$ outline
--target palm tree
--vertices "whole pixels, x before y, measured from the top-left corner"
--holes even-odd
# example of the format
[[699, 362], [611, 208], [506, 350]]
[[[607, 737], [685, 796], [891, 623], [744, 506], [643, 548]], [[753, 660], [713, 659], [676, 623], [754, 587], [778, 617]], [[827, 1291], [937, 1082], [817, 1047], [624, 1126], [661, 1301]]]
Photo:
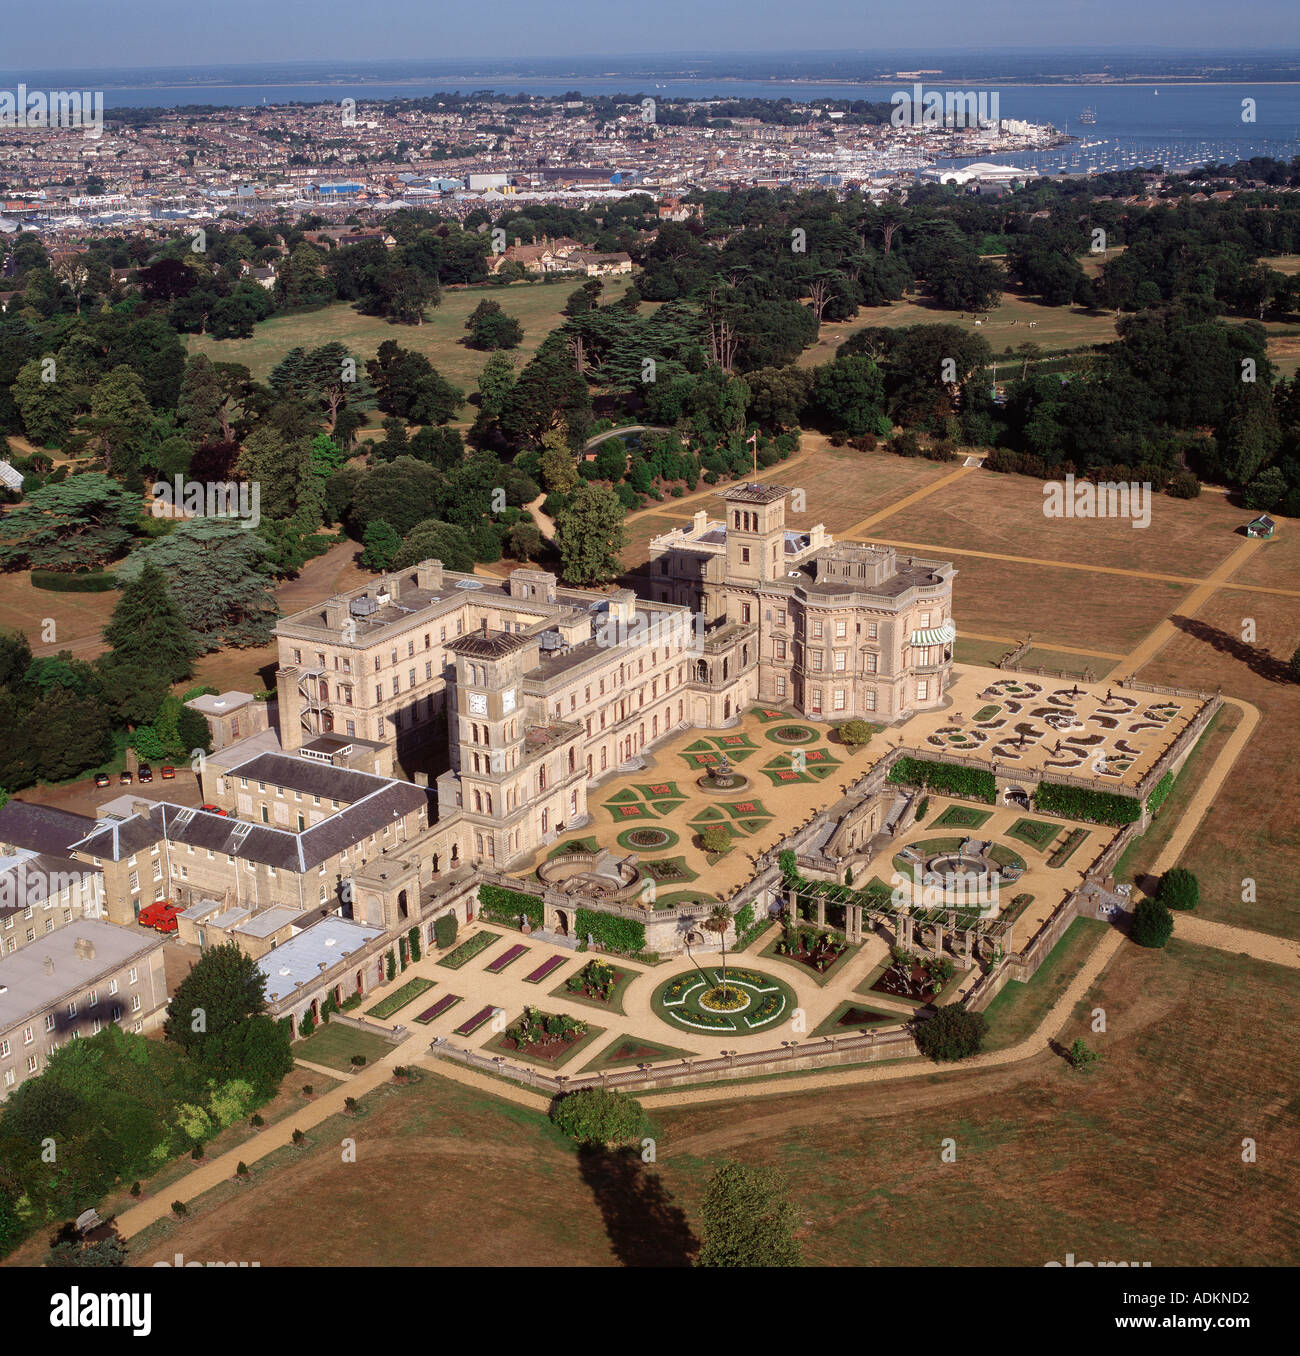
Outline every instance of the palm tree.
[[719, 935], [722, 949], [721, 971], [722, 975], [721, 987], [723, 998], [727, 996], [725, 941], [725, 935], [732, 922], [732, 912], [725, 904], [717, 903], [703, 923], [704, 928]]

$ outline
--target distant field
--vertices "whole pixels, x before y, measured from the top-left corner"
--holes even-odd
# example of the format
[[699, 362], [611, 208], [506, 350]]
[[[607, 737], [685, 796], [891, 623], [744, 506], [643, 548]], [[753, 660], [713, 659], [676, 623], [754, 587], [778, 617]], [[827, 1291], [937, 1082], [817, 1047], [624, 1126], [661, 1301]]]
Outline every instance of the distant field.
[[1186, 502], [1159, 493], [1150, 496], [1151, 524], [1141, 529], [1127, 519], [1050, 518], [1044, 514], [1044, 483], [1032, 478], [979, 470], [898, 512], [870, 532], [899, 541], [941, 544], [955, 548], [1202, 578], [1243, 542], [1236, 530], [1248, 516], [1221, 495], [1207, 494]]
[[[424, 354], [447, 380], [470, 392], [489, 354], [465, 347], [465, 322], [471, 311], [485, 298], [498, 301], [506, 312], [521, 321], [525, 340], [514, 352], [520, 364], [534, 353], [544, 337], [562, 321], [561, 311], [568, 296], [580, 285], [575, 279], [555, 284], [523, 284], [444, 290], [441, 303], [429, 312], [429, 319], [421, 326], [394, 325], [380, 318], [361, 315], [347, 303], [337, 303], [315, 312], [272, 318], [258, 325], [250, 339], [216, 341], [208, 336], [186, 336], [189, 352], [204, 352], [214, 360], [247, 364], [254, 377], [265, 382], [276, 363], [294, 346], [313, 347], [332, 341], [342, 342], [361, 359], [373, 358], [381, 342], [391, 338], [404, 347]], [[616, 300], [628, 289], [629, 276], [606, 278], [605, 302]]]
[[[1294, 882], [1300, 877], [1300, 763], [1294, 755], [1294, 732], [1300, 728], [1300, 686], [1287, 679], [1284, 667], [1300, 641], [1295, 598], [1220, 590], [1193, 618], [1176, 618], [1179, 631], [1137, 675], [1146, 681], [1213, 690], [1218, 687], [1259, 707], [1263, 718], [1178, 863], [1198, 874], [1202, 899], [1198, 911], [1213, 919], [1277, 935], [1300, 939], [1300, 903]], [[1245, 619], [1253, 621], [1257, 640], [1251, 644], [1241, 639]]]
[[[954, 324], [983, 336], [996, 356], [1023, 343], [1032, 342], [1044, 349], [1073, 348], [1112, 341], [1116, 337], [1113, 313], [1093, 313], [1077, 307], [1051, 307], [1027, 299], [1012, 291], [1003, 291], [1001, 304], [977, 325], [970, 313], [946, 311], [923, 300], [903, 300], [884, 307], [865, 308], [851, 321], [822, 324], [818, 341], [799, 356], [799, 366], [812, 366], [829, 360], [837, 347], [858, 329], [907, 326], [919, 324]], [[1037, 322], [1030, 330], [1029, 321]]]

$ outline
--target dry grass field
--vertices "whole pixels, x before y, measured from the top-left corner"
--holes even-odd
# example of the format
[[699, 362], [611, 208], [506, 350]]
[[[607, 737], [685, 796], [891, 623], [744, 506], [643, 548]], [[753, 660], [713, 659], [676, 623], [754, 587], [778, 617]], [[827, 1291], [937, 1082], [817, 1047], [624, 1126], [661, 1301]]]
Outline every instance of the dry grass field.
[[872, 531], [892, 539], [1008, 555], [1202, 578], [1243, 542], [1236, 531], [1250, 516], [1218, 494], [1205, 494], [1190, 501], [1152, 494], [1150, 526], [1142, 528], [1120, 518], [1054, 518], [1044, 515], [1043, 483], [1027, 477], [979, 471], [890, 516], [888, 524]]
[[[695, 1246], [700, 1197], [714, 1164], [728, 1157], [775, 1164], [787, 1173], [806, 1263], [821, 1266], [962, 1265], [1039, 1266], [1073, 1252], [1079, 1259], [1146, 1261], [1159, 1265], [1294, 1265], [1300, 1258], [1300, 1224], [1291, 1179], [1300, 1133], [1291, 1069], [1290, 1018], [1300, 997], [1300, 973], [1174, 942], [1165, 954], [1126, 946], [1060, 1038], [1066, 1046], [1079, 1033], [1103, 1053], [1103, 1063], [1087, 1075], [1073, 1073], [1057, 1053], [983, 1071], [934, 1073], [887, 1084], [661, 1110], [655, 1114], [658, 1163], [651, 1169], [576, 1150], [559, 1139], [539, 1114], [426, 1072], [411, 1088], [387, 1088], [370, 1100], [369, 1114], [322, 1125], [305, 1151], [288, 1149], [248, 1187], [232, 1184], [199, 1203], [185, 1223], [161, 1222], [136, 1242], [134, 1265], [172, 1257], [258, 1261], [263, 1265], [549, 1265], [682, 1264]], [[1060, 976], [1049, 976], [1042, 995], [1018, 986], [994, 1015], [1004, 1028], [1028, 1025]], [[1086, 1015], [1094, 1005], [1107, 1010], [1108, 1033], [1092, 1035]], [[341, 1163], [338, 1140], [356, 1136], [357, 1163]], [[1241, 1163], [1242, 1137], [1259, 1142], [1259, 1163]], [[941, 1140], [956, 1139], [957, 1162], [940, 1164]]]
[[[404, 347], [424, 354], [447, 380], [470, 393], [489, 354], [464, 346], [465, 322], [471, 311], [485, 298], [498, 301], [506, 312], [519, 320], [524, 330], [524, 342], [513, 352], [520, 366], [534, 353], [544, 337], [562, 321], [561, 308], [578, 283], [572, 280], [566, 283], [481, 286], [444, 290], [440, 304], [429, 312], [429, 319], [421, 326], [394, 325], [380, 318], [361, 315], [346, 303], [336, 303], [318, 311], [272, 318], [258, 325], [252, 338], [217, 341], [208, 336], [188, 336], [189, 352], [205, 352], [212, 360], [245, 363], [255, 378], [264, 382], [277, 362], [294, 346], [311, 347], [338, 340], [361, 359], [372, 358], [383, 341], [391, 338]], [[627, 277], [606, 278], [605, 305], [623, 295], [630, 281]]]
[[943, 310], [925, 300], [905, 299], [883, 307], [865, 308], [851, 321], [822, 324], [817, 342], [799, 355], [798, 366], [814, 366], [834, 357], [836, 349], [855, 331], [866, 328], [909, 326], [919, 324], [955, 324], [983, 335], [996, 357], [1023, 343], [1032, 342], [1045, 350], [1073, 348], [1112, 341], [1116, 336], [1113, 312], [1091, 312], [1078, 307], [1049, 307], [1006, 289], [999, 304], [977, 327], [973, 315]]
[[[1256, 705], [1264, 718], [1192, 840], [1181, 864], [1196, 872], [1201, 884], [1201, 911], [1210, 918], [1289, 937], [1300, 937], [1300, 903], [1295, 886], [1300, 874], [1300, 767], [1295, 756], [1295, 735], [1300, 726], [1300, 685], [1287, 680], [1282, 668], [1300, 641], [1300, 626], [1294, 599], [1226, 590], [1218, 593], [1193, 618], [1177, 618], [1178, 632], [1139, 675], [1154, 682], [1222, 689]], [[1255, 623], [1256, 642], [1242, 640], [1242, 625], [1248, 617]], [[1255, 900], [1242, 900], [1244, 881], [1255, 882]]]
[[1059, 645], [1110, 652], [1127, 652], [1189, 592], [1187, 586], [1120, 575], [1101, 575], [1085, 571], [988, 560], [976, 557], [953, 556], [959, 570], [954, 587], [954, 614], [958, 629], [1019, 638], [1032, 633], [1036, 643], [1048, 647]]

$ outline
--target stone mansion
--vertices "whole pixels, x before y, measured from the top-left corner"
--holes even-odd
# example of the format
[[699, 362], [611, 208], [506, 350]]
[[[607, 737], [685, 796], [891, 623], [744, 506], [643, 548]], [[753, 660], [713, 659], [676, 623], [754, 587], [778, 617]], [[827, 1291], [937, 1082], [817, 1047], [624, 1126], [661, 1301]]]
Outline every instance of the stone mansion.
[[[635, 591], [565, 589], [550, 572], [522, 567], [501, 579], [455, 573], [427, 560], [280, 620], [276, 702], [271, 712], [247, 693], [195, 698], [215, 737], [201, 774], [206, 809], [125, 796], [62, 836], [59, 851], [102, 877], [102, 914], [129, 927], [143, 905], [166, 898], [180, 906], [180, 938], [204, 946], [233, 939], [287, 986], [277, 1005], [294, 1011], [313, 976], [331, 974], [335, 943], [350, 957], [349, 987], [381, 982], [384, 954], [396, 938], [448, 911], [471, 918], [483, 872], [510, 872], [588, 821], [588, 789], [685, 727], [724, 728], [757, 702], [823, 722], [861, 717], [888, 724], [943, 703], [952, 665], [952, 565], [863, 544], [835, 544], [821, 527], [795, 532], [784, 526], [788, 489], [745, 482], [723, 488], [724, 519], [697, 514], [691, 526], [654, 539], [649, 570]], [[293, 968], [291, 947], [301, 950], [305, 979]]]

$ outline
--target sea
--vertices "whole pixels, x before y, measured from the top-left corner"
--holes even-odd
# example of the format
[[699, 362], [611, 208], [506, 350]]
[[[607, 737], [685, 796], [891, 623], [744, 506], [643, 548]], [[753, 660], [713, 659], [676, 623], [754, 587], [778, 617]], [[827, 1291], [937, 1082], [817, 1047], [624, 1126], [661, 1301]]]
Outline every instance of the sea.
[[[144, 71], [0, 72], [0, 88], [103, 90], [106, 109], [337, 103], [347, 97], [364, 102], [454, 93], [632, 95], [677, 99], [756, 98], [889, 100], [896, 91], [912, 89], [914, 79], [893, 77], [861, 82], [822, 77], [801, 79], [747, 57], [729, 66], [715, 56], [707, 73], [659, 74], [652, 64], [591, 66], [556, 75], [529, 68], [499, 72], [437, 60], [422, 74], [417, 63], [408, 63], [393, 75], [393, 63], [375, 63], [345, 70], [315, 62], [287, 68], [258, 66]], [[1058, 149], [978, 157], [1042, 174], [1099, 172], [1159, 165], [1166, 169], [1188, 169], [1262, 156], [1285, 160], [1300, 154], [1300, 82], [1281, 80], [1285, 66], [1267, 69], [1267, 78], [1110, 84], [1060, 77], [1038, 85], [1018, 74], [1014, 82], [963, 81], [959, 74], [920, 77], [924, 89], [958, 89], [997, 94], [999, 116], [1052, 126], [1076, 140]]]

